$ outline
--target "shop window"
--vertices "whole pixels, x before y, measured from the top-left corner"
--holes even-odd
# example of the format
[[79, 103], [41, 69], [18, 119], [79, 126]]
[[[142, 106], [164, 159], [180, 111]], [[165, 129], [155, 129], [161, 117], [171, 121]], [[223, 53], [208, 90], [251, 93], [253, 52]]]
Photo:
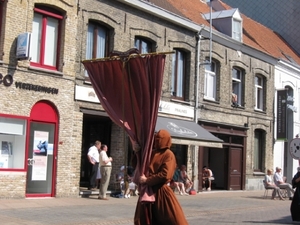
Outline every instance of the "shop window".
[[47, 69], [54, 70], [58, 70], [59, 46], [59, 41], [63, 16], [57, 12], [53, 10], [46, 8], [34, 7], [34, 15], [32, 27], [31, 44], [30, 57], [31, 55], [31, 66], [41, 67]]
[[152, 42], [144, 38], [140, 37], [136, 37], [135, 40], [135, 48], [137, 48], [141, 54], [145, 54], [148, 53], [153, 52], [153, 46]]
[[24, 169], [25, 148], [26, 134], [26, 124], [27, 126], [26, 120], [20, 119], [10, 118], [4, 117], [0, 117], [0, 170], [7, 169]]
[[[88, 25], [87, 35], [86, 48], [86, 59], [90, 59], [103, 58], [108, 56], [109, 42], [109, 30], [105, 27], [96, 23], [90, 22]], [[89, 73], [85, 72], [85, 77], [88, 78], [88, 74]]]
[[255, 109], [258, 110], [264, 110], [264, 106], [265, 92], [265, 81], [264, 77], [260, 75], [256, 75], [255, 78]]
[[236, 67], [235, 66], [232, 70], [232, 97], [231, 102], [232, 100], [232, 106], [239, 107], [244, 105], [244, 71]]
[[257, 129], [254, 132], [254, 144], [253, 161], [253, 165], [254, 171], [263, 171], [263, 161], [265, 137], [265, 133], [263, 130]]
[[180, 100], [185, 100], [185, 82], [187, 71], [186, 73], [187, 66], [186, 68], [187, 55], [185, 52], [177, 49], [175, 49], [175, 54], [173, 54], [172, 62], [172, 66], [171, 91], [172, 96]]
[[204, 98], [209, 100], [216, 101], [217, 89], [218, 70], [218, 63], [215, 61], [211, 61], [211, 63], [205, 65], [205, 77], [204, 90], [204, 94], [205, 94]]

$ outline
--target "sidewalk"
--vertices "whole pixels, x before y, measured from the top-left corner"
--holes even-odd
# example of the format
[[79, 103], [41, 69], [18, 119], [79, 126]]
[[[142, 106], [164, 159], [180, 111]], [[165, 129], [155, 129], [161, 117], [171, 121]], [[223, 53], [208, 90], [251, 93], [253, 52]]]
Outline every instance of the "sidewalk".
[[[23, 199], [0, 199], [0, 224], [15, 225], [25, 224], [36, 225], [48, 225], [52, 224], [67, 225], [81, 225], [85, 224], [94, 225], [132, 225], [135, 208], [138, 197], [132, 197], [129, 199], [109, 198], [109, 201], [98, 200], [97, 195], [93, 195], [87, 198], [57, 198]], [[210, 192], [203, 192], [193, 196], [184, 196], [176, 195], [183, 209], [187, 219], [190, 225], [209, 224], [207, 225], [226, 224], [256, 224], [300, 224], [292, 222], [289, 209], [291, 202], [290, 200], [283, 201], [267, 199], [262, 198], [264, 191], [212, 191]]]

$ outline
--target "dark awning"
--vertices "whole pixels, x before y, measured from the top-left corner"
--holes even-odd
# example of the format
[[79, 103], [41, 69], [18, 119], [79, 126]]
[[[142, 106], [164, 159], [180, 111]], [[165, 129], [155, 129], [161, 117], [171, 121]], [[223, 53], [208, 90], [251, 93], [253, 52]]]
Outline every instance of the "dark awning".
[[104, 111], [90, 109], [86, 109], [80, 108], [80, 111], [85, 114], [91, 115], [100, 116], [108, 117], [108, 114]]
[[208, 131], [196, 123], [192, 121], [181, 120], [168, 118], [164, 117], [158, 117], [155, 130], [156, 132], [162, 129], [168, 130], [172, 137], [172, 143], [176, 144], [189, 145], [195, 145], [216, 148], [222, 148], [223, 141], [213, 135]]

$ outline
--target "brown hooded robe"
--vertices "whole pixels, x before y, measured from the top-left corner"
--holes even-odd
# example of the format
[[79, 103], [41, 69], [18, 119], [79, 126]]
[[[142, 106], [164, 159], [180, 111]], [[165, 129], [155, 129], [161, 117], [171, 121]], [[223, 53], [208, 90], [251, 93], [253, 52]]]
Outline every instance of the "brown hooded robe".
[[137, 205], [134, 220], [134, 225], [148, 225], [147, 220], [146, 211], [146, 207], [148, 207], [150, 213], [149, 218], [153, 222], [149, 224], [156, 225], [187, 225], [188, 223], [185, 218], [184, 214], [180, 205], [174, 193], [171, 188], [167, 185], [171, 180], [175, 171], [176, 167], [176, 159], [174, 154], [170, 149], [172, 144], [170, 135], [168, 131], [164, 130], [160, 130], [155, 137], [155, 149], [153, 152], [149, 168], [149, 175], [147, 178], [146, 184], [152, 188], [155, 195], [155, 203], [142, 203], [139, 198]]

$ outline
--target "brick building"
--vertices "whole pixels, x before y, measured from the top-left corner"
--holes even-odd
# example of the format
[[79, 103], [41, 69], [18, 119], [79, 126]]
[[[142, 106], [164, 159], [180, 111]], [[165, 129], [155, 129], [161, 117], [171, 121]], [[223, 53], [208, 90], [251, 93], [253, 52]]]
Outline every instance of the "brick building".
[[[30, 0], [26, 2], [22, 1], [0, 1], [1, 28], [0, 33], [0, 49], [3, 53], [0, 59], [0, 95], [5, 96], [0, 103], [0, 138], [1, 156], [0, 160], [1, 198], [78, 196], [80, 187], [88, 186], [89, 166], [86, 156], [88, 148], [97, 140], [108, 145], [108, 154], [114, 158], [111, 182], [122, 165], [130, 163], [131, 148], [128, 139], [123, 130], [113, 123], [103, 109], [92, 87], [81, 61], [87, 59], [107, 57], [112, 50], [123, 51], [136, 47], [142, 53], [174, 51], [166, 57], [165, 69], [157, 129], [166, 128], [170, 123], [181, 130], [172, 134], [173, 144], [172, 149], [176, 156], [178, 165], [186, 164], [190, 176], [195, 182], [195, 189], [201, 188], [201, 174], [204, 163], [212, 168], [217, 179], [215, 188], [226, 189], [251, 189], [260, 188], [258, 182], [266, 167], [272, 166], [272, 156], [273, 114], [272, 103], [274, 94], [273, 67], [274, 56], [252, 44], [256, 42], [244, 36], [244, 42], [237, 41], [214, 29], [211, 43], [207, 38], [210, 36], [208, 21], [200, 17], [200, 13], [209, 13], [209, 8], [203, 1], [185, 3], [189, 10], [168, 1], [139, 1], [135, 0], [101, 1], [90, 0], [76, 1]], [[236, 84], [243, 81], [242, 85], [235, 88], [239, 91], [237, 105], [232, 106], [232, 90]], [[208, 74], [215, 76], [215, 89], [209, 91], [210, 80]], [[255, 90], [261, 90], [264, 97], [256, 103]], [[215, 67], [207, 67], [207, 60], [213, 61]], [[255, 79], [264, 81], [264, 85], [255, 85]], [[239, 12], [235, 10], [233, 16], [239, 16]], [[239, 80], [237, 76], [243, 76], [245, 80]]]

